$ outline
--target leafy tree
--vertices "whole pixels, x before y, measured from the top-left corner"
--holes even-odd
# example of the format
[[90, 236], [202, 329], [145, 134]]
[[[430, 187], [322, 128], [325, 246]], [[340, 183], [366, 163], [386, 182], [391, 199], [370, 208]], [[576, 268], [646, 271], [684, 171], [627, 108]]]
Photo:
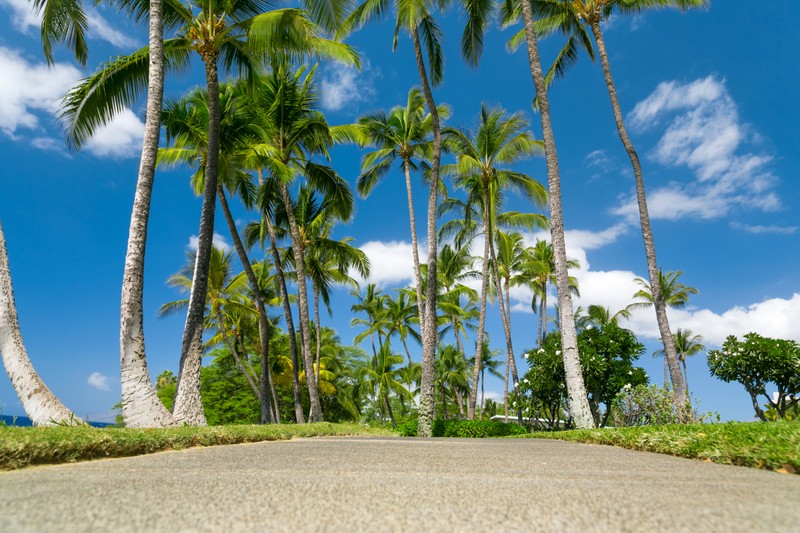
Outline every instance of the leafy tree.
[[568, 406], [563, 360], [561, 353], [561, 341], [556, 331], [547, 335], [539, 348], [530, 350], [522, 356], [527, 360], [529, 367], [518, 387], [523, 402], [527, 401], [532, 424], [535, 428], [552, 430], [558, 427], [559, 421], [563, 419]]
[[[800, 403], [800, 346], [796, 341], [767, 338], [755, 333], [747, 333], [741, 341], [734, 336], [728, 336], [721, 349], [708, 351], [708, 364], [711, 375], [726, 382], [736, 381], [742, 384], [750, 396], [756, 415], [763, 421], [769, 421], [759, 402], [759, 396], [767, 397], [767, 406], [775, 410], [778, 418], [783, 418], [792, 407]], [[777, 387], [777, 398], [769, 397], [766, 388], [771, 383]]]

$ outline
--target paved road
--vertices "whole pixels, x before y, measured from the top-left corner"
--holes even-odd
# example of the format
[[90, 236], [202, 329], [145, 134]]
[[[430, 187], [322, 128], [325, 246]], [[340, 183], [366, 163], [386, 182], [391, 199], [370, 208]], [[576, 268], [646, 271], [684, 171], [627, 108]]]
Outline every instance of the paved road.
[[195, 449], [137, 457], [31, 469], [0, 474], [0, 532], [143, 531], [337, 531], [676, 531], [800, 531], [800, 477], [687, 460], [608, 447], [539, 440], [456, 440], [324, 438]]

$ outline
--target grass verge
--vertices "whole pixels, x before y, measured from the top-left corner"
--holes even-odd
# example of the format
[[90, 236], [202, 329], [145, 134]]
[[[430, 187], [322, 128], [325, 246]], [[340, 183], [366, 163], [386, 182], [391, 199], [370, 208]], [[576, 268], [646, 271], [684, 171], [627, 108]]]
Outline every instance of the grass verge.
[[315, 423], [299, 425], [237, 425], [206, 427], [185, 427], [160, 429], [98, 428], [84, 427], [0, 427], [0, 470], [11, 470], [33, 465], [68, 463], [93, 459], [142, 455], [161, 451], [187, 449], [191, 447], [260, 442], [305, 437], [336, 436], [370, 436], [395, 435], [392, 431], [352, 424]]
[[536, 432], [523, 437], [557, 439], [578, 442], [618, 446], [634, 450], [653, 452], [687, 458], [777, 471], [784, 473], [800, 473], [800, 422], [795, 421], [765, 423], [759, 422], [748, 423], [732, 422], [721, 424], [676, 425], [565, 431], [561, 432]]

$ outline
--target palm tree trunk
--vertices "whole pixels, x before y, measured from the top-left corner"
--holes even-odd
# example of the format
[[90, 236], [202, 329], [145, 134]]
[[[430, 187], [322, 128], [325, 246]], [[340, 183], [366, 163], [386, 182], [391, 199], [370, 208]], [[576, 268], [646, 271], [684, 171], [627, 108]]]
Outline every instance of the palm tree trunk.
[[690, 396], [690, 394], [688, 382], [688, 374], [685, 356], [682, 360], [684, 379], [685, 384], [686, 388], [686, 394], [687, 400]]
[[543, 291], [544, 290], [540, 303], [540, 319], [539, 332], [540, 336], [538, 341], [540, 349], [546, 335], [547, 324], [546, 326], [547, 316], [547, 285], [545, 282]]
[[404, 348], [405, 352], [407, 356], [408, 365], [410, 366], [412, 363], [411, 355], [404, 337], [402, 335], [401, 338], [401, 342]]
[[456, 340], [456, 344], [458, 349], [465, 361], [466, 361], [466, 354], [464, 348], [458, 329], [458, 323], [456, 319], [455, 315], [451, 315], [451, 322], [454, 334]]
[[465, 413], [464, 406], [463, 397], [460, 392], [456, 389], [454, 389], [454, 395], [458, 406], [459, 414], [460, 418], [463, 419], [465, 418]]
[[206, 68], [209, 122], [205, 180], [197, 251], [186, 323], [182, 344], [180, 367], [173, 416], [177, 422], [192, 425], [207, 425], [201, 399], [200, 384], [201, 373], [203, 321], [208, 281], [208, 270], [214, 230], [214, 220], [217, 188], [221, 114], [219, 100], [218, 68], [216, 54], [212, 51], [204, 60]]
[[151, 381], [147, 367], [143, 327], [143, 305], [144, 263], [150, 204], [154, 180], [156, 156], [159, 143], [164, 80], [163, 26], [163, 0], [152, 0], [149, 5], [149, 65], [145, 128], [134, 202], [131, 217], [122, 286], [120, 317], [120, 362], [123, 418], [127, 427], [163, 427], [175, 424], [172, 415], [165, 407], [158, 397]]
[[599, 21], [593, 19], [591, 28], [597, 44], [598, 50], [619, 136], [622, 143], [630, 159], [634, 173], [641, 228], [646, 254], [652, 296], [661, 337], [673, 387], [673, 402], [678, 409], [683, 409], [687, 396], [687, 389], [681, 374], [676, 348], [667, 317], [666, 306], [659, 280], [654, 241], [648, 211], [641, 167], [637, 153], [627, 133], [614, 83]]
[[319, 386], [320, 365], [321, 355], [321, 331], [319, 309], [319, 288], [316, 282], [312, 279], [312, 285], [314, 305], [315, 327], [316, 348], [315, 352], [315, 366], [314, 370], [317, 387]]
[[267, 226], [270, 239], [270, 246], [271, 252], [275, 266], [279, 289], [280, 290], [290, 347], [290, 352], [292, 361], [293, 387], [293, 395], [296, 423], [301, 424], [305, 423], [305, 421], [301, 399], [299, 379], [299, 361], [295, 330], [294, 325], [287, 287], [277, 247], [274, 227], [268, 213], [264, 213], [263, 216]]
[[[484, 248], [481, 279], [482, 279], [481, 292], [481, 299], [479, 313], [479, 322], [477, 334], [477, 343], [475, 361], [473, 369], [472, 386], [468, 402], [467, 418], [470, 420], [474, 419], [477, 391], [477, 387], [482, 360], [487, 301], [487, 297], [489, 277], [489, 223], [487, 218], [484, 213], [482, 222], [484, 237]], [[488, 187], [483, 187], [483, 206], [489, 205], [489, 196]]]
[[218, 313], [216, 318], [218, 323], [219, 330], [223, 338], [224, 343], [230, 351], [235, 363], [244, 376], [248, 384], [251, 388], [256, 396], [261, 401], [263, 397], [251, 374], [244, 365], [234, 345], [231, 341], [224, 327], [224, 320], [221, 314]]
[[483, 411], [484, 407], [485, 389], [484, 390], [485, 384], [485, 375], [484, 371], [481, 371], [481, 377], [480, 381], [481, 387], [481, 393], [480, 410], [480, 414], [479, 418], [483, 419], [482, 418]]
[[419, 437], [432, 437], [432, 431], [434, 404], [435, 354], [438, 341], [438, 334], [436, 322], [437, 268], [437, 212], [439, 177], [441, 153], [441, 126], [437, 108], [433, 97], [424, 62], [419, 34], [418, 24], [412, 32], [416, 60], [424, 96], [431, 115], [433, 134], [433, 149], [430, 178], [427, 217], [428, 263], [427, 291], [425, 305], [425, 323], [421, 325], [423, 345], [422, 370], [420, 394], [418, 432]]
[[303, 348], [303, 356], [306, 372], [305, 372], [310, 401], [310, 408], [308, 418], [310, 422], [321, 422], [323, 419], [313, 366], [311, 348], [310, 327], [308, 313], [308, 301], [303, 250], [298, 227], [288, 189], [285, 183], [280, 183], [280, 189], [287, 215], [295, 254], [298, 290], [300, 325]]
[[395, 428], [397, 424], [389, 401], [388, 394], [384, 395], [384, 401], [386, 405], [387, 411], [390, 417], [390, 418], [393, 428]]
[[6, 371], [27, 415], [35, 426], [56, 424], [61, 422], [81, 424], [82, 420], [76, 417], [72, 411], [65, 407], [43, 382], [34, 369], [23, 343], [15, 303], [5, 238], [0, 224], [0, 351]]
[[417, 241], [415, 213], [414, 208], [410, 170], [410, 162], [408, 158], [403, 158], [403, 166], [406, 184], [412, 247], [412, 257], [413, 257], [419, 320], [420, 320], [420, 332], [422, 336], [425, 322], [424, 319], [424, 300], [422, 296], [422, 281]]
[[539, 103], [549, 187], [549, 198], [551, 239], [554, 252], [562, 341], [562, 349], [569, 400], [569, 407], [578, 429], [595, 427], [590, 410], [578, 355], [577, 338], [570, 288], [565, 243], [560, 184], [560, 175], [555, 142], [550, 117], [549, 101], [545, 85], [538, 49], [531, 5], [527, 2], [521, 2], [529, 63], [536, 94]]
[[261, 422], [266, 424], [269, 414], [269, 401], [267, 393], [269, 378], [268, 374], [269, 370], [269, 320], [266, 313], [266, 308], [262, 293], [248, 256], [240, 237], [230, 210], [222, 185], [218, 183], [218, 198], [238, 256], [243, 267], [255, 301], [258, 314], [259, 335], [261, 347], [262, 374], [260, 395], [261, 405]]

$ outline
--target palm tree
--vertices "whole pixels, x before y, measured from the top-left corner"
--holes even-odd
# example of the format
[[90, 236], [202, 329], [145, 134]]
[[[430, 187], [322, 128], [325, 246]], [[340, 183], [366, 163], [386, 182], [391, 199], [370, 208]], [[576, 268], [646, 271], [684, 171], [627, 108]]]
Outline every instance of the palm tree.
[[462, 354], [452, 345], [444, 345], [439, 348], [439, 352], [436, 364], [436, 380], [439, 384], [442, 397], [443, 409], [443, 418], [447, 420], [447, 391], [450, 390], [451, 394], [454, 399], [461, 417], [465, 417], [463, 394], [468, 392], [469, 383], [467, 363]]
[[[457, 156], [457, 164], [445, 166], [444, 171], [455, 178], [458, 187], [467, 189], [469, 197], [468, 205], [479, 207], [484, 239], [481, 302], [477, 339], [476, 363], [473, 369], [472, 384], [468, 405], [468, 419], [474, 418], [486, 308], [486, 297], [488, 290], [490, 261], [495, 264], [494, 234], [497, 223], [497, 209], [507, 189], [517, 189], [528, 199], [537, 204], [543, 204], [547, 195], [542, 185], [529, 176], [505, 168], [537, 152], [541, 146], [526, 129], [528, 124], [520, 113], [509, 115], [502, 109], [490, 110], [482, 106], [479, 127], [473, 132], [451, 128], [446, 129], [447, 145]], [[514, 213], [508, 219], [524, 227], [545, 224], [544, 218], [537, 215], [521, 215]], [[510, 338], [510, 329], [505, 317], [505, 306], [501, 296], [499, 300], [508, 353], [513, 354]], [[466, 205], [464, 229], [469, 230], [472, 209]], [[500, 290], [499, 279], [495, 270], [496, 287]]]
[[[683, 373], [688, 396], [689, 392], [688, 379], [688, 374], [686, 362], [686, 358], [705, 350], [705, 346], [702, 343], [702, 335], [693, 335], [692, 330], [683, 330], [679, 328], [673, 335], [679, 359], [683, 367]], [[654, 352], [654, 356], [664, 356], [664, 349]]]
[[34, 425], [50, 425], [64, 422], [71, 423], [83, 423], [80, 419], [75, 417], [74, 413], [63, 405], [44, 383], [36, 372], [27, 354], [22, 338], [15, 304], [5, 237], [0, 224], [0, 351], [6, 371], [27, 415]]
[[[666, 311], [667, 303], [657, 282], [659, 271], [648, 210], [641, 166], [638, 155], [628, 134], [611, 71], [610, 64], [602, 30], [602, 23], [616, 12], [623, 14], [637, 14], [646, 10], [661, 7], [673, 7], [683, 11], [695, 7], [708, 7], [708, 0], [580, 0], [567, 2], [556, 0], [533, 0], [532, 3], [537, 14], [543, 18], [540, 29], [546, 34], [558, 30], [570, 37], [566, 47], [573, 47], [563, 68], [577, 60], [577, 44], [579, 43], [593, 55], [590, 41], [586, 38], [583, 26], [588, 26], [595, 40], [619, 136], [625, 150], [629, 157], [635, 177], [636, 195], [653, 299], [657, 320], [674, 389], [674, 403], [682, 406], [686, 397], [686, 387], [680, 372], [675, 344], [670, 328]], [[573, 35], [583, 35], [573, 43]], [[564, 52], [558, 58], [565, 57]]]
[[[658, 276], [658, 286], [665, 304], [669, 307], [680, 309], [684, 308], [690, 296], [700, 292], [697, 288], [686, 286], [677, 280], [683, 273], [683, 271], [669, 271], [665, 273], [659, 269]], [[651, 285], [645, 280], [641, 278], [636, 278], [634, 282], [643, 287], [632, 296], [642, 301], [629, 305], [631, 309], [651, 307], [654, 303], [655, 299]]]
[[417, 309], [418, 305], [414, 304], [408, 290], [404, 289], [397, 289], [397, 298], [393, 298], [389, 295], [384, 295], [384, 302], [382, 310], [381, 322], [386, 325], [386, 338], [390, 340], [393, 335], [397, 335], [400, 339], [407, 357], [408, 365], [412, 365], [412, 358], [406, 340], [409, 336], [418, 343], [421, 343], [421, 335], [413, 328], [412, 324], [419, 321]]
[[554, 254], [561, 327], [562, 355], [564, 362], [570, 409], [577, 428], [591, 428], [595, 426], [588, 402], [588, 398], [579, 360], [574, 316], [569, 283], [568, 262], [566, 254], [558, 158], [552, 125], [546, 83], [540, 60], [532, 4], [523, 0], [520, 4], [529, 64], [540, 114], [549, 188], [550, 225], [551, 237]]
[[355, 297], [358, 302], [351, 306], [351, 311], [355, 313], [363, 312], [367, 315], [366, 319], [355, 317], [350, 322], [351, 327], [357, 325], [366, 326], [366, 330], [354, 338], [354, 343], [358, 344], [364, 340], [368, 335], [371, 339], [371, 343], [373, 356], [377, 356], [377, 351], [375, 343], [375, 335], [378, 335], [378, 345], [382, 348], [385, 335], [385, 331], [388, 325], [382, 319], [384, 308], [386, 302], [385, 295], [381, 295], [381, 290], [374, 284], [368, 284], [363, 297], [359, 291], [355, 290], [350, 292], [351, 296]]
[[[218, 73], [220, 59], [224, 68], [237, 67], [251, 76], [259, 67], [258, 55], [254, 51], [280, 51], [293, 55], [315, 55], [355, 63], [357, 58], [351, 48], [319, 37], [321, 31], [302, 10], [288, 9], [264, 12], [267, 5], [261, 0], [224, 0], [220, 2], [192, 0], [189, 5], [170, 4], [174, 15], [181, 24], [177, 37], [164, 42], [173, 66], [185, 66], [192, 51], [196, 51], [204, 63], [208, 93], [208, 151], [198, 243], [198, 258], [193, 286], [195, 297], [191, 296], [182, 346], [181, 361], [174, 413], [176, 421], [197, 425], [205, 425], [199, 391], [204, 287], [210, 254], [217, 189], [220, 114]], [[117, 111], [135, 99], [142, 87], [144, 67], [151, 51], [146, 47], [127, 57], [120, 58], [104, 66], [101, 71], [88, 78], [67, 96], [63, 115], [68, 123], [69, 135], [76, 143], [86, 139], [97, 126], [110, 120]], [[142, 3], [128, 8], [142, 17]]]
[[[504, 363], [499, 359], [500, 351], [491, 349], [489, 340], [485, 338], [482, 353], [480, 373], [481, 389], [481, 393], [479, 419], [482, 419], [483, 415], [485, 390], [485, 373], [487, 369], [491, 375], [499, 379], [505, 378], [498, 369]], [[475, 359], [471, 358], [469, 361], [470, 366], [474, 364]]]
[[[448, 244], [440, 249], [438, 261], [438, 271], [440, 291], [438, 306], [450, 318], [450, 324], [441, 331], [440, 335], [446, 333], [449, 329], [453, 332], [459, 352], [466, 358], [466, 353], [461, 338], [461, 333], [465, 333], [465, 327], [474, 328], [471, 322], [480, 315], [475, 303], [478, 299], [477, 291], [467, 286], [465, 282], [479, 278], [480, 273], [473, 268], [476, 258], [471, 255], [471, 246], [467, 243], [461, 246], [454, 247]], [[462, 300], [465, 296], [467, 301], [466, 305], [462, 305]]]
[[396, 366], [403, 362], [403, 357], [392, 352], [390, 343], [386, 342], [376, 354], [367, 358], [367, 364], [358, 369], [364, 381], [360, 385], [360, 390], [367, 386], [368, 392], [377, 400], [383, 423], [383, 414], [387, 412], [394, 427], [396, 423], [390, 401], [390, 394], [393, 393], [402, 398], [413, 400], [411, 393], [402, 385], [400, 371]]
[[[429, 438], [432, 434], [433, 415], [435, 406], [434, 391], [435, 370], [434, 365], [436, 347], [438, 342], [436, 320], [437, 266], [437, 233], [436, 224], [442, 143], [440, 114], [432, 93], [432, 87], [442, 82], [444, 61], [441, 43], [442, 34], [431, 11], [433, 5], [425, 0], [400, 1], [381, 1], [365, 0], [352, 11], [342, 24], [339, 33], [345, 35], [362, 26], [371, 20], [384, 14], [392, 3], [395, 10], [396, 29], [394, 43], [395, 49], [400, 29], [404, 29], [412, 39], [422, 90], [431, 118], [432, 141], [427, 214], [428, 263], [427, 290], [424, 310], [419, 314], [426, 319], [420, 325], [423, 340], [422, 377], [419, 410], [418, 436]], [[469, 39], [466, 44], [479, 49], [481, 44]], [[423, 41], [428, 62], [427, 68], [423, 54]]]
[[[394, 107], [389, 113], [378, 112], [359, 118], [358, 123], [364, 143], [378, 149], [365, 155], [362, 161], [362, 173], [358, 178], [356, 189], [362, 197], [366, 198], [389, 170], [393, 162], [399, 159], [405, 177], [417, 298], [420, 323], [424, 325], [424, 299], [422, 293], [422, 282], [418, 249], [411, 177], [411, 170], [429, 169], [426, 160], [430, 159], [432, 146], [430, 139], [433, 127], [432, 115], [425, 113], [425, 99], [419, 88], [412, 88], [409, 92], [406, 107]], [[449, 111], [445, 106], [439, 106], [438, 113], [441, 118], [447, 118]]]
[[622, 309], [614, 313], [613, 314], [610, 308], [597, 305], [590, 305], [588, 308], [588, 313], [589, 321], [595, 326], [602, 328], [610, 324], [618, 325], [619, 319], [629, 319], [631, 315], [630, 307]]

